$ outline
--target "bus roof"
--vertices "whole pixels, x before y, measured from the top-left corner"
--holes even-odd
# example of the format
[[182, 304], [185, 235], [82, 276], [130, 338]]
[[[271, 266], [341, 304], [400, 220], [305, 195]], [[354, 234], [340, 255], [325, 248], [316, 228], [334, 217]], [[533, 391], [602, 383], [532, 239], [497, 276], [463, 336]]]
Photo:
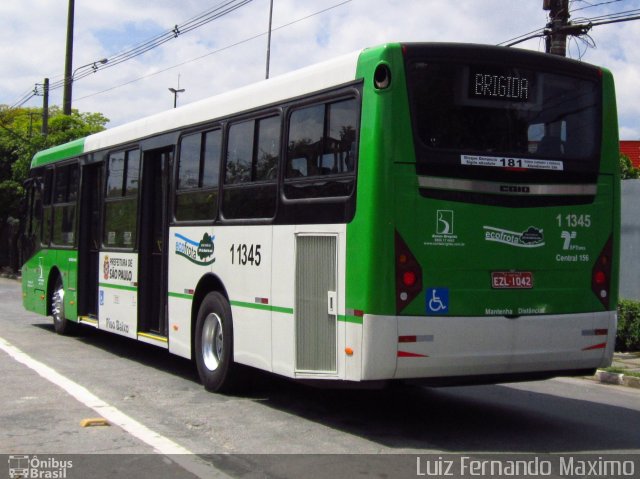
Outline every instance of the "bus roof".
[[[232, 115], [326, 89], [355, 80], [359, 58], [363, 52], [380, 52], [397, 43], [389, 43], [357, 51], [323, 62], [188, 104], [176, 109], [169, 110], [97, 133], [81, 139], [38, 152], [32, 160], [31, 167], [34, 168], [83, 154], [133, 143], [152, 136], [207, 122]], [[467, 48], [474, 45], [430, 43], [431, 48]], [[515, 50], [502, 47], [482, 45], [481, 47], [504, 51]], [[567, 59], [551, 58], [546, 55], [546, 61], [558, 61], [571, 62]], [[536, 52], [527, 52], [526, 55], [544, 55]], [[514, 49], [522, 53], [524, 50]]]
[[84, 152], [85, 138], [81, 138], [76, 140], [41, 151], [36, 153], [31, 163], [31, 167], [41, 166], [61, 160], [79, 155]]
[[274, 103], [349, 82], [355, 80], [358, 59], [362, 50], [352, 53], [221, 94], [188, 104], [179, 108], [166, 111], [103, 131], [90, 136], [48, 149], [37, 153], [32, 160], [32, 168], [102, 149], [133, 142], [157, 134], [201, 123]]

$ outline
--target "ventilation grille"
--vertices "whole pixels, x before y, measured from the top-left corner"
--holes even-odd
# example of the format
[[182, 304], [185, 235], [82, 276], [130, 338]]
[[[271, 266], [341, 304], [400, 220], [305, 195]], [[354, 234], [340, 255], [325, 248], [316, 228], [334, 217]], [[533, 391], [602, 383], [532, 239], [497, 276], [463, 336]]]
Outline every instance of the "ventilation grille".
[[337, 315], [329, 313], [329, 309], [337, 310], [337, 305], [329, 304], [331, 295], [335, 299], [336, 283], [336, 236], [298, 236], [296, 244], [296, 279], [295, 302], [296, 340], [296, 370], [302, 372], [336, 372], [337, 326]]

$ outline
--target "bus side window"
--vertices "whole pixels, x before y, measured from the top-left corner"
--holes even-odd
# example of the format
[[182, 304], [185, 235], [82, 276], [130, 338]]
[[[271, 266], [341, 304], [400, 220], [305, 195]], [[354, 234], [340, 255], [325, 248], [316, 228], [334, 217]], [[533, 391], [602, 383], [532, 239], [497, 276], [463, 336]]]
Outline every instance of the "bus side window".
[[227, 219], [266, 219], [273, 218], [276, 209], [281, 120], [280, 116], [272, 116], [230, 124], [229, 128], [222, 208], [223, 217]]
[[357, 105], [355, 100], [347, 100], [339, 102], [332, 103], [327, 106], [329, 119], [327, 132], [328, 137], [325, 141], [325, 148], [324, 152], [325, 156], [329, 155], [330, 161], [329, 166], [332, 174], [350, 173], [354, 172], [355, 164], [353, 156], [356, 138]]
[[42, 177], [38, 176], [30, 179], [26, 188], [26, 210], [23, 234], [21, 237], [21, 247], [22, 261], [30, 258], [36, 251], [40, 249], [40, 241], [42, 218]]
[[103, 243], [107, 247], [134, 248], [137, 238], [138, 197], [140, 162], [140, 150], [135, 149], [109, 154], [107, 183], [106, 187], [104, 231]]
[[287, 162], [287, 178], [318, 176], [319, 158], [321, 154], [324, 126], [325, 105], [321, 104], [296, 110], [290, 115], [289, 124], [290, 125], [289, 132]]
[[190, 221], [213, 220], [216, 215], [218, 199], [218, 182], [222, 133], [220, 129], [204, 133], [200, 132], [182, 137], [180, 144], [178, 163], [178, 173], [175, 208], [175, 218], [179, 221]]
[[306, 177], [308, 174], [308, 163], [309, 159], [306, 157], [296, 157], [298, 158], [293, 158], [288, 162], [287, 177], [289, 178]]
[[358, 111], [357, 99], [347, 99], [294, 109], [289, 118], [289, 131], [285, 178], [285, 196], [289, 199], [320, 198], [327, 197], [349, 197], [355, 185], [354, 175], [355, 169], [355, 152]]
[[61, 246], [73, 246], [75, 239], [76, 215], [76, 203], [78, 195], [79, 175], [79, 168], [78, 164], [74, 164], [56, 168], [55, 173], [55, 187], [52, 210], [53, 216], [53, 229], [52, 242]]
[[51, 240], [51, 236], [53, 216], [53, 211], [51, 202], [53, 185], [53, 168], [45, 170], [44, 176], [43, 193], [43, 220], [41, 242], [42, 246], [49, 246]]
[[29, 234], [34, 243], [34, 246], [38, 243], [41, 236], [42, 220], [42, 180], [39, 176], [33, 183], [30, 209], [29, 213], [30, 217]]

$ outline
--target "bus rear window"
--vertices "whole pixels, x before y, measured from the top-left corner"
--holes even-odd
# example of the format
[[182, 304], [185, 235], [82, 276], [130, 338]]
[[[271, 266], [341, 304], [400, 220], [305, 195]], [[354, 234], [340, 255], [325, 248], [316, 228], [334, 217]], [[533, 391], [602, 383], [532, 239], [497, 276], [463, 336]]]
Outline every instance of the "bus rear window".
[[415, 132], [426, 161], [432, 159], [454, 161], [459, 164], [464, 153], [475, 159], [487, 154], [492, 157], [552, 159], [548, 164], [562, 171], [565, 161], [596, 164], [599, 142], [600, 103], [599, 82], [581, 77], [498, 64], [435, 62], [412, 60], [407, 64], [408, 82]]

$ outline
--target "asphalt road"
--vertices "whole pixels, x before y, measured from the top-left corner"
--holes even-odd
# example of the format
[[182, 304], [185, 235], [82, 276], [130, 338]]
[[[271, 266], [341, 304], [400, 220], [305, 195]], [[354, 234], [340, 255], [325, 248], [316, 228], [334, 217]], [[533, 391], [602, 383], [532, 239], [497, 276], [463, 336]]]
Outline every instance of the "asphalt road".
[[[519, 384], [436, 389], [402, 386], [376, 391], [332, 390], [315, 389], [265, 374], [253, 374], [247, 391], [234, 397], [207, 393], [198, 382], [194, 365], [161, 349], [91, 329], [73, 338], [55, 335], [51, 320], [22, 310], [19, 282], [0, 278], [0, 416], [0, 454], [74, 457], [77, 472], [85, 462], [92, 468], [91, 477], [112, 477], [139, 472], [156, 477], [302, 477], [406, 477], [416, 477], [416, 459], [439, 457], [448, 454], [468, 455], [503, 454], [513, 458], [520, 454], [561, 455], [618, 453], [626, 456], [640, 454], [640, 390], [601, 384], [582, 379], [560, 379]], [[82, 419], [121, 414], [124, 425], [80, 427]], [[388, 454], [394, 454], [407, 470], [392, 469]]]

